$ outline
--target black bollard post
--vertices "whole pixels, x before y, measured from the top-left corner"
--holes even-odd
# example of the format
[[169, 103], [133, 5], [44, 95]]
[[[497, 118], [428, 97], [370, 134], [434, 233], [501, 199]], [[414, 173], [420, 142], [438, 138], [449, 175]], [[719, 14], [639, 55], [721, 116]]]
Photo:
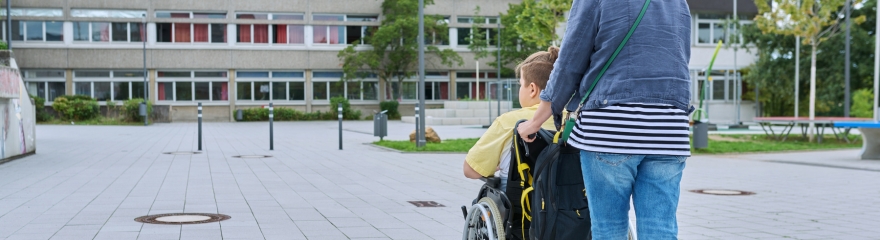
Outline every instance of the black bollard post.
[[269, 105], [269, 115], [270, 139], [269, 144], [270, 142], [270, 150], [274, 150], [274, 141], [273, 130], [274, 114], [273, 103], [270, 102]]
[[419, 111], [420, 111], [418, 104], [416, 104], [415, 109], [415, 140], [417, 147], [418, 145], [418, 137], [421, 130], [420, 129], [420, 121], [419, 117], [420, 117]]
[[198, 104], [198, 151], [202, 151], [202, 104], [200, 101]]
[[342, 150], [343, 148], [342, 135], [342, 126], [343, 114], [343, 110], [342, 103], [339, 103], [337, 108], [339, 125], [339, 150]]

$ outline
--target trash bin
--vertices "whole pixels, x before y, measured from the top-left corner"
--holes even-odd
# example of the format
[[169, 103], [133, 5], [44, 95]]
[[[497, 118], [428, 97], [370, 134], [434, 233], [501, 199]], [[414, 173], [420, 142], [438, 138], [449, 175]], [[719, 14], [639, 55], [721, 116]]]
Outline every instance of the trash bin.
[[147, 117], [147, 108], [146, 104], [142, 102], [142, 103], [139, 104], [139, 116], [145, 117], [146, 115]]
[[695, 122], [693, 130], [693, 147], [696, 149], [704, 149], [708, 147], [708, 136], [709, 124], [705, 122]]
[[242, 121], [243, 115], [243, 111], [241, 109], [237, 109], [236, 112], [236, 120], [238, 121]]
[[379, 137], [380, 137], [380, 142], [386, 135], [387, 137], [387, 110], [375, 113], [373, 118], [374, 124], [374, 136]]

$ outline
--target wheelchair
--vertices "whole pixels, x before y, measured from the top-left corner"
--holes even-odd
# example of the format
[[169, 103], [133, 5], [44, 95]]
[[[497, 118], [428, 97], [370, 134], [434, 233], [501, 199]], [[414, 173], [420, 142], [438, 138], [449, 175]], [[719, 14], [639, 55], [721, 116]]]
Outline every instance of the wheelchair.
[[[501, 189], [502, 179], [498, 177], [489, 177], [480, 179], [485, 182], [481, 187], [476, 197], [472, 202], [470, 207], [464, 206], [460, 207], [465, 219], [462, 240], [515, 240], [534, 239], [530, 236], [531, 218], [527, 217], [531, 211], [528, 202], [520, 202], [524, 194], [529, 194], [520, 183], [524, 176], [531, 182], [530, 170], [544, 149], [551, 144], [552, 134], [545, 132], [538, 134], [538, 140], [528, 144], [522, 141], [515, 132], [511, 145], [516, 151], [511, 150], [510, 170], [508, 176], [507, 189]], [[628, 239], [637, 239], [634, 222], [631, 220], [628, 225]], [[585, 239], [591, 239], [591, 236], [584, 236]], [[516, 198], [513, 203], [509, 198]], [[522, 174], [517, 171], [524, 171]]]

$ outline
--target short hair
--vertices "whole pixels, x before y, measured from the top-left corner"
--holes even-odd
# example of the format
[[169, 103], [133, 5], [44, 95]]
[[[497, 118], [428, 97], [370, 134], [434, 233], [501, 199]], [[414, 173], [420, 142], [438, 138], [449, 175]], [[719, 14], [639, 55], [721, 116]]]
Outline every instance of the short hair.
[[553, 65], [558, 57], [559, 49], [558, 47], [549, 47], [547, 51], [542, 51], [534, 53], [518, 64], [515, 70], [518, 77], [524, 80], [525, 85], [533, 83], [540, 89], [545, 89], [546, 85], [549, 80], [550, 75], [553, 69]]

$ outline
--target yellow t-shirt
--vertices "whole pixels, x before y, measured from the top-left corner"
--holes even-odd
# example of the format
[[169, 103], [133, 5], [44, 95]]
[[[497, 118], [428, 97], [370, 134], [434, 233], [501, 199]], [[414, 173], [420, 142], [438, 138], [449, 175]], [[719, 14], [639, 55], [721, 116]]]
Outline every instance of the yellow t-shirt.
[[[470, 167], [483, 176], [489, 176], [493, 175], [498, 167], [502, 153], [511, 144], [513, 129], [518, 121], [523, 119], [528, 120], [532, 119], [539, 105], [524, 108], [503, 114], [494, 120], [492, 124], [489, 128], [469, 151], [466, 157], [466, 161]], [[554, 130], [555, 128], [552, 118], [542, 124], [542, 128], [547, 129]]]

